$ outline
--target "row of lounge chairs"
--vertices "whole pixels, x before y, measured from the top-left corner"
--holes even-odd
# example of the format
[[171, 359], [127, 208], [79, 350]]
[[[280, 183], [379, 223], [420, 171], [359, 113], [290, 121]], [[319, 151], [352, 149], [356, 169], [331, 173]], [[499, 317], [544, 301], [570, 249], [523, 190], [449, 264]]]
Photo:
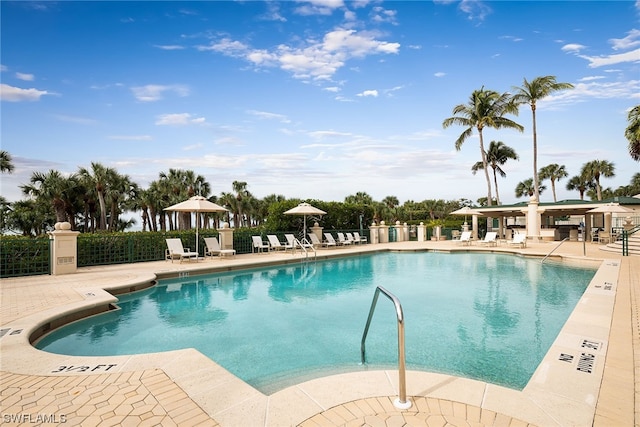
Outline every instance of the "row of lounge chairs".
[[[179, 238], [170, 238], [166, 240], [167, 248], [166, 255], [166, 259], [170, 259], [172, 262], [177, 259], [181, 264], [183, 260], [198, 260], [199, 256], [197, 252], [193, 252], [188, 248], [184, 248], [182, 242]], [[232, 256], [232, 257], [236, 255], [236, 249], [222, 249], [216, 237], [206, 237], [204, 239], [206, 247], [204, 254], [205, 258], [217, 256], [219, 257]]]
[[265, 252], [283, 250], [290, 250], [294, 251], [298, 248], [316, 248], [323, 247], [327, 248], [331, 247], [344, 246], [367, 243], [367, 238], [359, 235], [356, 231], [355, 233], [337, 233], [338, 239], [336, 241], [331, 233], [324, 233], [324, 238], [322, 241], [313, 233], [308, 234], [309, 240], [305, 239], [301, 241], [295, 238], [294, 234], [285, 234], [286, 242], [280, 242], [276, 235], [267, 235], [267, 241], [265, 241], [259, 236], [252, 236], [252, 244], [253, 252], [261, 253]]
[[[506, 243], [510, 246], [517, 246], [522, 248], [526, 247], [526, 242], [527, 238], [526, 234], [518, 233], [514, 234], [512, 240], [508, 240]], [[485, 246], [497, 246], [497, 232], [487, 232], [485, 236], [482, 240], [478, 240], [478, 244]], [[470, 245], [472, 241], [470, 231], [466, 231], [461, 233], [459, 243], [465, 245]]]

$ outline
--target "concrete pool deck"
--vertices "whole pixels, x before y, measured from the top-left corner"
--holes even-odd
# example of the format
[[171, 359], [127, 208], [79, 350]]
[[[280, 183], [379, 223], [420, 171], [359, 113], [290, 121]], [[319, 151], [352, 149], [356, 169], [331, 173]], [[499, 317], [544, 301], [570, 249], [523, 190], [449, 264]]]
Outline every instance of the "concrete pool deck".
[[[30, 345], [29, 337], [78, 317], [77, 312], [94, 313], [118, 299], [110, 294], [145, 286], [158, 277], [171, 277], [275, 263], [298, 262], [301, 256], [281, 253], [247, 255], [189, 263], [156, 262], [83, 268], [74, 274], [59, 276], [36, 276], [0, 279], [0, 425], [64, 422], [69, 425], [137, 425], [306, 426], [401, 426], [535, 425], [544, 426], [632, 426], [640, 419], [635, 403], [640, 387], [636, 386], [635, 370], [640, 368], [640, 359], [633, 356], [640, 347], [638, 325], [640, 312], [636, 294], [640, 283], [640, 258], [602, 251], [597, 243], [565, 242], [550, 257], [572, 263], [601, 266], [557, 339], [524, 390], [517, 391], [474, 380], [427, 372], [407, 371], [407, 393], [413, 406], [404, 412], [392, 406], [398, 392], [397, 370], [363, 371], [318, 378], [280, 390], [268, 396], [251, 387], [193, 349], [133, 356], [77, 357], [52, 354], [37, 350]], [[560, 242], [529, 243], [526, 248], [463, 246], [451, 241], [430, 242], [402, 242], [341, 249], [318, 250], [318, 256], [338, 256], [376, 250], [503, 251], [542, 258]]]

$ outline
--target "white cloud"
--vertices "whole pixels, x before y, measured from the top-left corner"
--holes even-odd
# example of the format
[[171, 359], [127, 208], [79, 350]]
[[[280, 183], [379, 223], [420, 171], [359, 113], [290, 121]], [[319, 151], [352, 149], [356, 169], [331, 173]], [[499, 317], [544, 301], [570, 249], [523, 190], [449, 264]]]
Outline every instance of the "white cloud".
[[1, 65], [0, 63], [0, 72], [3, 72], [8, 71], [8, 67], [4, 65]]
[[97, 123], [98, 122], [94, 119], [76, 116], [72, 116], [60, 114], [54, 114], [53, 117], [61, 121], [78, 124], [87, 125], [92, 125]]
[[0, 84], [0, 100], [5, 101], [13, 102], [32, 101], [38, 101], [42, 96], [47, 95], [52, 95], [53, 93], [32, 88], [26, 89], [10, 86], [6, 84]]
[[20, 79], [18, 80], [29, 81], [33, 81], [35, 78], [33, 74], [31, 74], [16, 72], [16, 78]]
[[338, 87], [334, 86], [331, 87], [327, 87], [322, 89], [329, 92], [331, 92], [336, 93], [342, 90]]
[[163, 98], [163, 93], [168, 91], [176, 94], [181, 97], [188, 96], [189, 92], [189, 87], [182, 85], [152, 85], [133, 87], [131, 89], [137, 100], [144, 102], [152, 102], [157, 101]]
[[262, 119], [277, 120], [278, 120], [283, 123], [290, 123], [290, 121], [286, 116], [279, 114], [253, 110], [248, 110], [247, 112], [248, 114], [253, 115]]
[[398, 54], [400, 47], [399, 43], [378, 40], [373, 33], [360, 32], [350, 29], [337, 29], [325, 34], [321, 41], [311, 38], [307, 39], [302, 45], [290, 46], [283, 44], [277, 46], [274, 50], [254, 49], [242, 42], [232, 40], [226, 37], [207, 46], [197, 46], [199, 51], [214, 51], [231, 57], [242, 58], [258, 67], [269, 67], [278, 66], [283, 70], [292, 73], [295, 78], [302, 79], [328, 80], [350, 59], [379, 54]]
[[185, 49], [185, 47], [180, 45], [154, 45], [154, 47], [164, 50], [181, 50]]
[[595, 57], [583, 55], [578, 56], [589, 61], [589, 67], [594, 68], [616, 64], [630, 62], [640, 62], [640, 48], [629, 52], [618, 54], [608, 55]]
[[302, 1], [296, 0], [301, 3], [305, 3], [295, 9], [295, 13], [305, 16], [314, 15], [331, 15], [335, 9], [340, 8], [344, 6], [343, 0], [314, 0]]
[[562, 52], [563, 51], [568, 52], [578, 52], [584, 49], [585, 47], [584, 45], [576, 44], [567, 44], [561, 47]]
[[378, 95], [378, 91], [376, 90], [366, 90], [358, 94], [357, 95], [357, 96], [364, 97], [369, 97], [369, 96], [373, 97], [377, 97]]
[[623, 50], [630, 49], [636, 47], [640, 45], [640, 30], [634, 29], [629, 31], [627, 36], [621, 39], [610, 39], [610, 41], [614, 50]]
[[177, 113], [175, 114], [164, 114], [157, 117], [155, 124], [158, 125], [181, 126], [191, 125], [196, 124], [204, 124], [206, 120], [203, 118], [194, 118], [188, 113]]
[[446, 76], [446, 73], [442, 72], [438, 72], [434, 73], [434, 76], [439, 78], [442, 77]]

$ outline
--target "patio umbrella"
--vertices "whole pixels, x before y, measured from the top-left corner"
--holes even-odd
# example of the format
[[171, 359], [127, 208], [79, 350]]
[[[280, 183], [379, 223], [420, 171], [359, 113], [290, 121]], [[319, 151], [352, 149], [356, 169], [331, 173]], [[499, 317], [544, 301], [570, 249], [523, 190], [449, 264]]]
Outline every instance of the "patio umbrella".
[[475, 211], [467, 206], [464, 207], [459, 209], [450, 213], [450, 214], [455, 215], [464, 215], [465, 217], [465, 224], [467, 221], [467, 216], [470, 215], [483, 215], [482, 213]]
[[[200, 196], [194, 196], [189, 199], [166, 208], [164, 210], [168, 211], [200, 213], [209, 212], [225, 212], [229, 210], [215, 203], [211, 202], [204, 197]], [[196, 253], [198, 253], [199, 241], [199, 229], [198, 231], [199, 223], [197, 216], [196, 218]]]
[[297, 207], [291, 209], [284, 212], [284, 214], [291, 215], [303, 215], [304, 218], [303, 221], [304, 226], [303, 231], [303, 236], [306, 232], [306, 219], [307, 215], [322, 215], [327, 213], [305, 202], [301, 202]]
[[612, 213], [625, 213], [634, 212], [633, 210], [619, 205], [619, 203], [608, 203], [604, 205], [587, 211], [587, 213], [604, 213], [604, 228], [606, 232], [611, 232], [611, 221]]

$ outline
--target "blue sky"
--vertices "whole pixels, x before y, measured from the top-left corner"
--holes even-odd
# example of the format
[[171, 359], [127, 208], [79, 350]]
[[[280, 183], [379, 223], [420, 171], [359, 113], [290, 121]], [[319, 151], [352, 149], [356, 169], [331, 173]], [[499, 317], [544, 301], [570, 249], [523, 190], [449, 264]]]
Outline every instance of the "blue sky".
[[[192, 169], [211, 183], [213, 195], [230, 191], [233, 180], [248, 182], [248, 190], [260, 198], [274, 193], [293, 198], [339, 201], [362, 190], [378, 201], [390, 195], [406, 200], [478, 198], [487, 196], [484, 174], [472, 175], [471, 166], [481, 158], [476, 134], [457, 152], [453, 146], [463, 127], [441, 128], [456, 104], [466, 103], [472, 91], [483, 87], [504, 93], [538, 76], [553, 75], [576, 88], [553, 95], [538, 105], [538, 167], [553, 163], [565, 165], [570, 177], [578, 174], [583, 163], [596, 159], [612, 161], [617, 175], [601, 182], [612, 189], [628, 184], [640, 166], [629, 157], [624, 133], [628, 109], [640, 103], [640, 1], [531, 2], [511, 1], [313, 1], [87, 2], [1, 2], [1, 147], [14, 157], [15, 173], [1, 176], [0, 193], [11, 201], [22, 198], [18, 185], [27, 183], [33, 171], [58, 170], [69, 174], [93, 161], [115, 168], [144, 187], [169, 168]], [[524, 132], [484, 130], [485, 143], [496, 139], [517, 150], [521, 160], [505, 164], [506, 178], [498, 179], [502, 203], [518, 202], [513, 191], [518, 183], [532, 176], [531, 110], [525, 106], [514, 120], [526, 127]], [[558, 199], [578, 198], [578, 193], [564, 190], [568, 178], [557, 184]], [[541, 200], [552, 201], [549, 182]]]

